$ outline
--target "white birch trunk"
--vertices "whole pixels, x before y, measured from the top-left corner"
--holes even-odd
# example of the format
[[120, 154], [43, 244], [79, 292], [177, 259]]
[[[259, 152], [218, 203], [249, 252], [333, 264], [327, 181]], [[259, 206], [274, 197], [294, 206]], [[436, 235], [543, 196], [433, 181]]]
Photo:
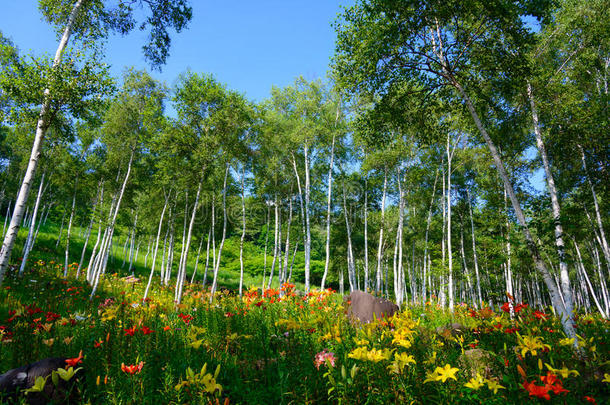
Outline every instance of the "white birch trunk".
[[308, 146], [306, 142], [304, 145], [305, 179], [305, 217], [306, 231], [304, 251], [305, 257], [305, 264], [304, 268], [305, 278], [305, 292], [309, 294], [310, 286], [310, 266], [311, 244], [310, 219], [310, 175], [308, 151]]
[[496, 169], [499, 173], [512, 204], [517, 218], [520, 224], [529, 249], [537, 269], [540, 273], [549, 291], [553, 306], [560, 315], [564, 331], [568, 337], [575, 339], [575, 345], [577, 345], [577, 339], [574, 327], [573, 317], [567, 311], [561, 300], [561, 293], [557, 288], [544, 262], [540, 256], [536, 241], [530, 231], [524, 214], [511, 182], [506, 171], [502, 160], [494, 143], [481, 122], [479, 117], [472, 102], [462, 87], [457, 81], [453, 80], [453, 84], [456, 89], [464, 101], [481, 135], [485, 141], [492, 156]]
[[[15, 203], [15, 207], [11, 221], [0, 251], [0, 285], [2, 285], [5, 273], [9, 263], [11, 253], [16, 240], [25, 207], [41, 153], [43, 140], [50, 123], [51, 106], [52, 98], [51, 89], [45, 88], [41, 109], [38, 118], [35, 137], [28, 165]], [[56, 51], [53, 63], [53, 70], [55, 70], [61, 61], [62, 55], [68, 43], [74, 23], [84, 1], [85, 0], [77, 0], [74, 4]]]
[[[325, 251], [326, 255], [325, 260], [325, 267], [322, 279], [321, 286], [321, 290], [325, 290], [325, 283], [328, 272], [330, 259], [330, 229], [331, 207], [332, 183], [332, 175], [334, 159], [335, 133], [333, 132], [330, 154], [330, 159], [328, 175], [327, 196], [327, 204], [326, 227], [326, 238]], [[339, 109], [337, 109], [337, 120], [339, 116]], [[335, 126], [336, 128], [336, 121]]]
[[34, 241], [34, 228], [36, 223], [36, 219], [41, 198], [43, 193], [44, 187], [45, 173], [43, 172], [40, 183], [35, 205], [29, 230], [24, 246], [24, 250], [22, 260], [19, 271], [19, 276], [22, 277], [26, 266], [29, 254], [33, 247]]
[[553, 175], [551, 171], [550, 165], [543, 141], [539, 124], [537, 111], [535, 103], [531, 84], [527, 82], [527, 91], [531, 108], [537, 147], [542, 159], [547, 183], [547, 187], [550, 195], [554, 226], [555, 242], [559, 260], [561, 285], [561, 289], [566, 307], [566, 312], [571, 316], [573, 316], [572, 292], [565, 252], [565, 244], [563, 238], [564, 233], [561, 221], [560, 207]]
[[229, 171], [229, 165], [227, 162], [225, 172], [223, 187], [223, 230], [221, 242], [219, 246], [218, 252], [218, 256], [215, 263], [214, 274], [211, 292], [210, 299], [210, 303], [212, 302], [217, 288], [217, 284], [218, 274], [220, 266], [222, 252], [226, 237], [227, 221], [226, 199], [227, 185], [227, 179]]
[[240, 272], [239, 293], [239, 297], [242, 297], [243, 286], [244, 268], [243, 252], [244, 242], [246, 231], [246, 225], [245, 202], [245, 165], [246, 164], [242, 165], [241, 188], [242, 217], [242, 232], [240, 240]]
[[376, 282], [375, 290], [376, 294], [379, 294], [382, 287], [382, 264], [383, 242], [384, 227], [385, 215], [385, 202], [387, 191], [387, 167], [384, 170], [384, 179], [383, 192], [381, 204], [381, 219], [379, 235], [379, 240], [377, 254]]
[[182, 296], [182, 292], [187, 269], [188, 255], [192, 238], [192, 233], [195, 220], [196, 214], [199, 204], [199, 200], [202, 186], [203, 182], [203, 175], [199, 183], [194, 205], [193, 207], [187, 235], [186, 244], [184, 251], [183, 269], [181, 274], [181, 278], [179, 281], [179, 288], [178, 292], [177, 303], [180, 304]]

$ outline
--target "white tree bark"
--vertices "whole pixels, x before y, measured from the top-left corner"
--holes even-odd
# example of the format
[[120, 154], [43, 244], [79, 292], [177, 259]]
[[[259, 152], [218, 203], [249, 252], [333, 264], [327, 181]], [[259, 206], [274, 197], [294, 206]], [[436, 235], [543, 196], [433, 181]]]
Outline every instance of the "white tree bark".
[[562, 292], [566, 306], [567, 313], [573, 316], [572, 292], [565, 252], [565, 244], [563, 238], [564, 233], [561, 221], [561, 212], [554, 179], [546, 151], [543, 141], [539, 124], [538, 115], [531, 85], [528, 81], [527, 86], [527, 92], [529, 98], [537, 147], [542, 159], [547, 183], [547, 187], [550, 195], [554, 226], [555, 242], [559, 260], [561, 287]]
[[305, 258], [304, 274], [305, 276], [305, 292], [309, 294], [310, 286], [310, 266], [311, 244], [310, 217], [309, 210], [310, 212], [310, 173], [308, 151], [308, 146], [306, 142], [304, 146], [305, 180], [305, 220], [306, 228], [304, 252]]
[[476, 308], [482, 305], [482, 298], [480, 280], [478, 261], [476, 248], [476, 244], [475, 231], [473, 217], [472, 204], [469, 191], [470, 190], [466, 189], [469, 208], [471, 227], [472, 242], [473, 256], [475, 272], [477, 293], [477, 299]]
[[218, 256], [215, 264], [213, 281], [211, 291], [210, 299], [210, 303], [212, 302], [217, 288], [217, 284], [218, 274], [220, 266], [222, 252], [226, 237], [227, 223], [226, 197], [227, 187], [227, 179], [229, 171], [229, 165], [227, 162], [225, 172], [223, 187], [223, 230], [221, 242], [219, 246], [218, 252]]
[[[101, 209], [103, 202], [103, 195], [104, 189], [102, 180], [99, 181], [98, 187], [98, 191], [92, 208], [92, 212], [90, 222], [86, 231], [85, 240], [81, 254], [76, 274], [76, 279], [79, 278], [87, 248], [90, 237], [93, 224], [95, 221], [95, 212], [99, 200], [100, 210], [100, 219], [101, 217]], [[98, 233], [98, 241], [99, 239], [99, 231]]]
[[376, 282], [375, 289], [376, 294], [379, 294], [382, 287], [382, 264], [383, 242], [384, 244], [383, 236], [384, 232], [385, 210], [385, 203], [387, 192], [387, 167], [384, 170], [384, 179], [383, 192], [381, 204], [381, 219], [379, 235], [379, 240], [377, 252]]
[[584, 150], [582, 146], [578, 145], [580, 150], [583, 167], [584, 172], [591, 190], [595, 211], [595, 216], [599, 234], [600, 242], [602, 249], [606, 262], [610, 278], [610, 248], [607, 241], [602, 221], [597, 195], [591, 179], [588, 174]]
[[364, 291], [368, 293], [369, 285], [369, 272], [368, 249], [368, 192], [367, 190], [368, 176], [365, 176], [364, 199], [363, 211], [364, 221]]
[[577, 344], [577, 339], [572, 316], [567, 311], [561, 300], [561, 294], [554, 282], [544, 262], [541, 257], [538, 249], [537, 242], [534, 238], [529, 229], [526, 218], [504, 166], [503, 162], [493, 141], [482, 124], [474, 106], [472, 102], [460, 84], [455, 79], [452, 83], [464, 101], [481, 135], [486, 143], [491, 154], [496, 168], [503, 182], [518, 220], [520, 224], [533, 260], [547, 287], [552, 301], [552, 304], [560, 315], [564, 331], [568, 337], [575, 339], [575, 344]]
[[68, 225], [66, 240], [65, 256], [64, 271], [63, 277], [66, 278], [68, 274], [69, 249], [71, 232], [74, 215], [75, 211], [76, 189], [76, 183], [75, 188], [73, 196], [71, 210]]
[[427, 293], [426, 289], [426, 285], [427, 275], [429, 279], [430, 268], [428, 258], [428, 239], [432, 216], [432, 211], [434, 203], [434, 200], [438, 178], [439, 171], [437, 167], [435, 175], [435, 179], [432, 192], [430, 204], [426, 224], [425, 239], [424, 248], [423, 269], [422, 292], [422, 301], [425, 305]]
[[[50, 119], [52, 95], [49, 87], [44, 90], [44, 95], [37, 123], [36, 132], [28, 165], [15, 203], [15, 207], [11, 221], [0, 251], [0, 285], [2, 285], [5, 273], [9, 263], [10, 257], [17, 235], [34, 177], [42, 148], [42, 144], [47, 130], [50, 124]], [[59, 64], [70, 37], [74, 23], [84, 1], [85, 0], [77, 0], [74, 4], [56, 51], [53, 63], [53, 69], [56, 69]]]
[[[321, 290], [325, 290], [325, 283], [328, 272], [330, 259], [330, 229], [331, 207], [332, 183], [332, 175], [334, 159], [335, 133], [333, 132], [330, 154], [330, 159], [328, 175], [327, 196], [327, 204], [326, 227], [326, 240], [325, 251], [326, 255], [325, 260], [325, 267], [322, 279], [321, 286]], [[339, 116], [339, 109], [337, 109], [337, 121]], [[336, 121], [335, 126], [336, 128]]]
[[244, 270], [243, 249], [245, 236], [246, 232], [246, 225], [245, 202], [245, 165], [246, 164], [242, 165], [241, 188], [242, 217], [242, 232], [240, 240], [240, 272], [239, 293], [239, 297], [242, 297], [243, 284]]
[[182, 293], [184, 282], [186, 275], [188, 256], [189, 251], [192, 238], [192, 233], [195, 220], [196, 214], [199, 204], [199, 200], [202, 186], [203, 182], [203, 175], [199, 183], [194, 205], [192, 211], [186, 242], [184, 249], [184, 260], [183, 260], [181, 277], [179, 281], [179, 286], [177, 299], [177, 303], [180, 304], [182, 296]]
[[346, 225], [346, 233], [348, 245], [347, 246], [347, 256], [348, 278], [349, 283], [350, 287], [350, 292], [354, 291], [356, 288], [355, 270], [353, 250], [352, 248], [351, 227], [349, 222], [348, 215], [346, 200], [346, 194], [345, 183], [343, 183], [343, 208]]
[[23, 275], [30, 251], [31, 251], [34, 243], [34, 236], [36, 220], [39, 206], [42, 196], [44, 190], [44, 186], [45, 174], [43, 170], [43, 172], [40, 183], [37, 197], [33, 212], [29, 230], [24, 246], [24, 250], [22, 260], [19, 271], [20, 278]]
[[116, 205], [113, 212], [111, 221], [108, 228], [108, 236], [106, 239], [106, 245], [102, 244], [102, 248], [100, 250], [100, 254], [103, 259], [99, 261], [100, 265], [94, 272], [95, 276], [95, 279], [89, 300], [92, 300], [96, 292], [99, 281], [100, 275], [104, 273], [106, 269], [110, 248], [111, 243], [117, 216], [128, 180], [129, 179], [135, 152], [132, 148], [127, 170], [124, 180], [119, 193]]

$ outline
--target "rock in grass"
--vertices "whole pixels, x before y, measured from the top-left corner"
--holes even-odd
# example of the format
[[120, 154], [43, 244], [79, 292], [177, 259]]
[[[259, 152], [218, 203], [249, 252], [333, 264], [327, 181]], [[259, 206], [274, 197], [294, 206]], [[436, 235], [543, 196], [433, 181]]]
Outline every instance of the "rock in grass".
[[448, 339], [459, 336], [464, 335], [469, 329], [463, 325], [459, 323], [451, 323], [444, 326], [436, 327], [436, 331], [438, 335], [446, 339]]
[[363, 323], [367, 323], [371, 322], [375, 319], [387, 318], [391, 316], [399, 310], [398, 306], [391, 301], [381, 298], [376, 297], [368, 293], [356, 290], [351, 292], [350, 295], [344, 298], [347, 305], [347, 316], [353, 321], [359, 321]]
[[[49, 358], [17, 368], [8, 371], [0, 376], [0, 400], [5, 399], [9, 399], [10, 404], [12, 400], [17, 401], [18, 391], [22, 391], [33, 387], [37, 377], [47, 377], [59, 368], [67, 369], [66, 358]], [[42, 392], [31, 392], [26, 395], [27, 401], [31, 405], [46, 404], [50, 402], [57, 403], [63, 403], [75, 401], [77, 394], [75, 384], [79, 376], [83, 374], [83, 370], [79, 370], [76, 374], [74, 378], [67, 382], [59, 378], [57, 387], [49, 376], [47, 379]]]

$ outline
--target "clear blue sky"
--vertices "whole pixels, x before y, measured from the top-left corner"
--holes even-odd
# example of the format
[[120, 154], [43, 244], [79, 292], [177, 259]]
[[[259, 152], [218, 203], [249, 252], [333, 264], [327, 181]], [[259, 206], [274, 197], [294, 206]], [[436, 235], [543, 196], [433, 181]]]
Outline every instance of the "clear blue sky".
[[[268, 97], [272, 85], [282, 87], [292, 83], [295, 77], [302, 75], [308, 79], [325, 78], [329, 63], [334, 50], [335, 32], [331, 24], [343, 6], [353, 5], [354, 0], [235, 0], [231, 1], [215, 0], [190, 0], [193, 7], [193, 17], [188, 29], [179, 34], [173, 33], [170, 56], [161, 73], [153, 72], [153, 76], [164, 81], [171, 86], [177, 76], [188, 68], [196, 72], [211, 73], [230, 88], [246, 94], [247, 98], [258, 101]], [[0, 0], [0, 30], [18, 46], [22, 54], [31, 53], [38, 56], [47, 53], [52, 55], [57, 47], [57, 40], [49, 25], [44, 22], [38, 8], [38, 0]], [[144, 60], [141, 48], [145, 41], [145, 33], [135, 30], [126, 37], [111, 37], [106, 48], [106, 62], [111, 65], [113, 75], [119, 76], [127, 65], [151, 71]]]

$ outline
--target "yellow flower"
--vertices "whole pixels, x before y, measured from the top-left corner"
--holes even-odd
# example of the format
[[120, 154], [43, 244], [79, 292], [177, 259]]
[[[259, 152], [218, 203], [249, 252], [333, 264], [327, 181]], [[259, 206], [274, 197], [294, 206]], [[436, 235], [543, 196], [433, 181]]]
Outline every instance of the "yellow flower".
[[528, 336], [528, 335], [522, 337], [517, 334], [519, 338], [520, 342], [518, 347], [521, 351], [521, 355], [524, 357], [529, 352], [532, 356], [536, 356], [538, 354], [538, 350], [550, 349], [550, 345], [542, 343], [543, 337]]
[[203, 343], [204, 340], [203, 339], [199, 339], [199, 340], [194, 341], [188, 344], [190, 345], [187, 346], [193, 347], [195, 349], [199, 349], [199, 348]]
[[391, 372], [396, 374], [400, 374], [406, 365], [411, 363], [415, 364], [416, 362], [413, 356], [409, 355], [406, 353], [395, 353], [394, 357], [395, 359], [388, 368]]
[[504, 389], [505, 387], [500, 385], [496, 379], [491, 380], [489, 379], [485, 379], [485, 381], [487, 384], [488, 389], [493, 391], [495, 395], [497, 393], [498, 389]]
[[571, 375], [578, 376], [580, 375], [578, 371], [574, 370], [570, 370], [566, 367], [564, 365], [564, 367], [560, 369], [556, 369], [549, 365], [549, 364], [545, 363], [546, 368], [550, 371], [555, 374], [561, 375], [564, 379], [569, 377]]
[[610, 374], [606, 373], [604, 375], [604, 380], [603, 378], [602, 382], [609, 383], [610, 383]]
[[470, 388], [474, 390], [479, 390], [483, 385], [484, 387], [484, 380], [482, 376], [478, 373], [477, 373], [476, 377], [470, 379], [468, 383], [464, 384], [464, 386]]
[[437, 380], [442, 380], [440, 381], [445, 382], [448, 378], [452, 378], [457, 381], [457, 379], [454, 375], [460, 370], [457, 368], [453, 368], [450, 364], [446, 364], [443, 368], [439, 367], [437, 367], [435, 371], [438, 375], [439, 376]]
[[71, 344], [72, 340], [73, 340], [74, 336], [70, 337], [67, 337], [63, 339], [63, 342], [67, 345]]
[[561, 346], [572, 346], [574, 343], [574, 338], [565, 338], [558, 341]]
[[366, 347], [358, 347], [353, 350], [352, 350], [348, 356], [350, 358], [352, 358], [358, 360], [367, 360], [367, 353], [368, 351]]

